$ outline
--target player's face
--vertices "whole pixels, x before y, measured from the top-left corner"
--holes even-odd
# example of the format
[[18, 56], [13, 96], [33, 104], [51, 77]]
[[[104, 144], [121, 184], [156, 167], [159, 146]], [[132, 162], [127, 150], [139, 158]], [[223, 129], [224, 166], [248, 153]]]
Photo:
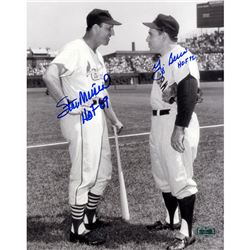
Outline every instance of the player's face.
[[158, 53], [158, 51], [159, 53], [162, 47], [162, 43], [164, 38], [163, 33], [162, 33], [155, 29], [151, 29], [151, 27], [148, 33], [148, 36], [146, 40], [148, 44], [150, 51]]
[[113, 25], [108, 24], [104, 23], [103, 22], [100, 26], [99, 35], [99, 39], [98, 39], [100, 43], [100, 44], [104, 45], [108, 45], [109, 42], [112, 35], [113, 37], [114, 33]]

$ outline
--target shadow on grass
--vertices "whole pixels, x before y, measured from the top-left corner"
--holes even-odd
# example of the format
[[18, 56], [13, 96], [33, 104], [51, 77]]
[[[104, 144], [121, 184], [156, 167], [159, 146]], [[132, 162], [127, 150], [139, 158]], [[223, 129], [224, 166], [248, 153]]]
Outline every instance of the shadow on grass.
[[[129, 223], [118, 217], [107, 217], [101, 216], [101, 219], [106, 222], [108, 222], [108, 226], [98, 229], [99, 233], [107, 236], [107, 240], [104, 246], [108, 248], [116, 248], [120, 245], [131, 243], [136, 245], [144, 244], [142, 243], [157, 244], [167, 242], [172, 239], [172, 235], [169, 231], [155, 232], [149, 232], [146, 228], [144, 224], [134, 224], [130, 221]], [[35, 243], [36, 242], [52, 243], [67, 242], [69, 237], [70, 227], [71, 220], [69, 214], [65, 212], [56, 216], [47, 217], [39, 216], [29, 216], [27, 219], [27, 241]]]

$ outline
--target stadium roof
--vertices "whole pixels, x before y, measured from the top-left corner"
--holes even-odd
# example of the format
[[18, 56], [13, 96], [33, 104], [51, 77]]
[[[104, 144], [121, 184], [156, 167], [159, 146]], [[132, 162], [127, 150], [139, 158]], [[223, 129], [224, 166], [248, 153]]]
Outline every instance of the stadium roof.
[[34, 55], [48, 55], [48, 51], [44, 48], [40, 48], [38, 49], [31, 49], [31, 53]]

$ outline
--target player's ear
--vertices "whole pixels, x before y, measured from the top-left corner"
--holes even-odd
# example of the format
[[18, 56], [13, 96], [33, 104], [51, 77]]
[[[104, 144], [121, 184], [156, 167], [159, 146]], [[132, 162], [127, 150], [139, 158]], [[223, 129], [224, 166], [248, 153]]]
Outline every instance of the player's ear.
[[163, 40], [166, 41], [170, 41], [171, 40], [168, 34], [169, 33], [163, 32], [162, 35]]
[[100, 30], [100, 26], [98, 24], [94, 24], [92, 27], [92, 30], [95, 32], [93, 33], [98, 33]]

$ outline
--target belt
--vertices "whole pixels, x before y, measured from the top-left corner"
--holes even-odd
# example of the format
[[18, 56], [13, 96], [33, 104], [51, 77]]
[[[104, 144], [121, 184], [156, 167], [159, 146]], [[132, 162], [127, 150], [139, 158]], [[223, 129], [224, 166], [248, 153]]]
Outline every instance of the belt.
[[160, 116], [169, 114], [170, 113], [170, 109], [165, 109], [163, 110], [152, 110], [152, 115], [155, 116], [160, 115]]

